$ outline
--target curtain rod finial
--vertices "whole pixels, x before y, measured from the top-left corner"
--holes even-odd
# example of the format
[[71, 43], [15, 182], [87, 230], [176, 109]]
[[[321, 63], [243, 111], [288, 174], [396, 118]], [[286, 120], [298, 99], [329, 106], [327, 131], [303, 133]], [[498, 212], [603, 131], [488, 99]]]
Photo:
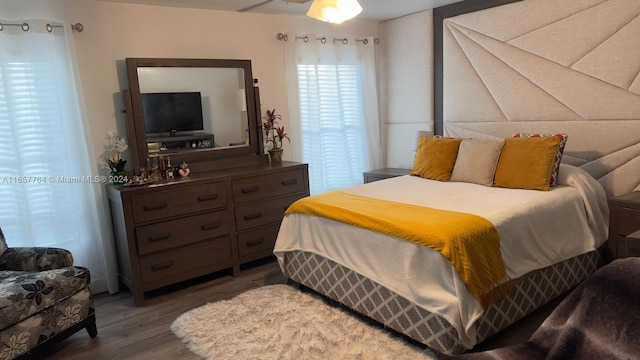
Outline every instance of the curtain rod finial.
[[287, 41], [288, 39], [288, 35], [282, 33], [278, 33], [277, 35], [277, 39], [281, 41]]
[[82, 32], [83, 30], [83, 25], [80, 23], [76, 23], [71, 25], [71, 29], [76, 32]]

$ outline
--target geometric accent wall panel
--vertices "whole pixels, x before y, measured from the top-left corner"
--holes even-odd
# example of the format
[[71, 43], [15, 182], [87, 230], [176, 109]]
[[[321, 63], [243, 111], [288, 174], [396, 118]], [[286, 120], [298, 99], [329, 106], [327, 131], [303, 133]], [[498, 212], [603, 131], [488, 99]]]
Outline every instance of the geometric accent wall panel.
[[519, 2], [445, 19], [443, 26], [443, 84], [444, 127], [447, 134], [456, 136], [507, 137], [513, 133], [526, 131], [565, 132], [569, 134], [564, 162], [580, 166], [599, 179], [611, 196], [630, 191], [640, 184], [640, 34], [640, 0], [524, 0]]

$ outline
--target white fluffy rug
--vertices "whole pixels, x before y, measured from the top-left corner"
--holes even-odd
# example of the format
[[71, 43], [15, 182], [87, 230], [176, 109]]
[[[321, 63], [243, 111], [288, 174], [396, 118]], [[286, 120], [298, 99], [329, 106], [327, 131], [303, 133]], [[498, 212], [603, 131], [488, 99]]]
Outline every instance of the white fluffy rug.
[[359, 359], [408, 359], [415, 360], [438, 359], [430, 350], [424, 350], [381, 328], [370, 324], [349, 312], [330, 305], [317, 295], [304, 292], [287, 285], [270, 285], [245, 292], [232, 299], [208, 304], [190, 311], [177, 318], [171, 326], [171, 330], [195, 353], [207, 359]]

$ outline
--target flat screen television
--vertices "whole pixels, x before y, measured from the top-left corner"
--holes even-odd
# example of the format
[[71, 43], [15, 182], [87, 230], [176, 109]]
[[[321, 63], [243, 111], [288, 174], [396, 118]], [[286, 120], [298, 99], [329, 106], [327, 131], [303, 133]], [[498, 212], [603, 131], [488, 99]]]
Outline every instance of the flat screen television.
[[201, 94], [200, 92], [174, 92], [170, 93], [148, 93], [142, 94], [142, 99], [146, 133], [153, 134], [174, 133], [178, 131], [195, 131], [204, 129]]

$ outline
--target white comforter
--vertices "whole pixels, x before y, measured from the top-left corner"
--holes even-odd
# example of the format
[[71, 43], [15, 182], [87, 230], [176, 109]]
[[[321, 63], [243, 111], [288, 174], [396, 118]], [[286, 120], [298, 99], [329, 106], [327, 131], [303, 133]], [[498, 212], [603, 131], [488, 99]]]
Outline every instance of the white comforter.
[[[345, 189], [343, 191], [365, 196], [441, 209], [463, 212], [482, 216], [494, 224], [500, 235], [502, 256], [508, 274], [513, 280], [527, 273], [593, 250], [606, 241], [608, 225], [608, 208], [606, 196], [600, 184], [588, 174], [578, 168], [563, 164], [560, 169], [559, 186], [547, 191], [506, 189], [459, 182], [440, 182], [409, 176], [404, 176]], [[282, 268], [284, 262], [284, 254], [289, 251], [300, 250], [318, 254], [352, 270], [394, 291], [428, 311], [447, 319], [460, 335], [462, 343], [469, 348], [475, 345], [475, 322], [483, 313], [482, 307], [469, 291], [448, 261], [437, 251], [401, 239], [326, 219], [298, 214], [290, 214], [283, 219], [274, 251]]]

